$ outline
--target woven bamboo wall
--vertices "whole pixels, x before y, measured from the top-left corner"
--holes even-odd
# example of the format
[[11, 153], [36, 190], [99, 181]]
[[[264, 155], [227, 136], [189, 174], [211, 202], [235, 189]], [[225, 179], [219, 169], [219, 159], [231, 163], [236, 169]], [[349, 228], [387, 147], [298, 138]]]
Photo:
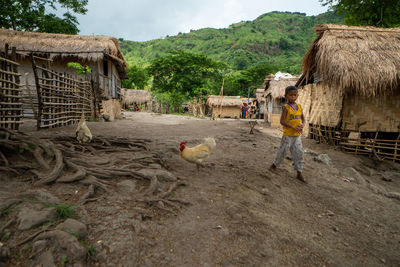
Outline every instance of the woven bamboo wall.
[[10, 60], [7, 55], [8, 51], [8, 47], [7, 46], [5, 57], [0, 57], [0, 127], [18, 130], [19, 126], [22, 122], [21, 120], [23, 116], [22, 111], [21, 92], [20, 79], [20, 75], [17, 68], [19, 64], [14, 61]]
[[278, 114], [268, 113], [268, 119], [271, 125], [270, 126], [272, 127], [281, 129], [282, 127], [280, 123], [281, 114]]
[[240, 118], [241, 112], [241, 107], [237, 106], [213, 106], [213, 110], [212, 113], [213, 117], [218, 118], [218, 117], [223, 118], [227, 117], [232, 118]]
[[309, 134], [309, 123], [311, 103], [312, 100], [311, 95], [313, 84], [309, 84], [303, 88], [299, 90], [299, 96], [297, 100], [297, 103], [301, 105], [303, 110], [303, 114], [305, 118], [306, 122], [304, 127], [303, 130], [303, 136], [308, 136]]
[[365, 132], [400, 132], [400, 94], [392, 96], [377, 96], [368, 98], [359, 96], [346, 96], [344, 100], [343, 115], [343, 128], [347, 130], [351, 130]]
[[108, 120], [113, 121], [116, 119], [120, 119], [122, 117], [121, 108], [122, 108], [121, 105], [120, 101], [117, 99], [111, 99], [109, 100], [103, 100], [101, 104], [102, 107], [101, 112], [102, 115], [108, 115], [110, 119]]
[[341, 120], [341, 112], [343, 100], [343, 95], [340, 90], [338, 90], [322, 83], [315, 84], [311, 88], [311, 105], [308, 122], [312, 124], [317, 124], [325, 126], [334, 127], [338, 126]]
[[37, 128], [54, 128], [68, 125], [76, 123], [80, 120], [83, 111], [87, 119], [92, 113], [92, 101], [91, 86], [90, 82], [81, 80], [74, 76], [64, 73], [60, 73], [44, 67], [40, 67], [34, 64], [33, 65], [33, 69], [35, 76], [35, 81], [37, 89], [38, 105], [38, 109]]

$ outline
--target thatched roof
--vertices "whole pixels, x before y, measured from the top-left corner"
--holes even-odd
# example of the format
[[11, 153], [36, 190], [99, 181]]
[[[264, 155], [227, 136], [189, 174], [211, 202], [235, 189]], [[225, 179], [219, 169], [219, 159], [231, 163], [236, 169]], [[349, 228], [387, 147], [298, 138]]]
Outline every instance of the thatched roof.
[[0, 29], [0, 51], [3, 51], [6, 43], [7, 43], [12, 47], [16, 47], [17, 51], [22, 54], [27, 54], [31, 52], [35, 52], [39, 54], [49, 54], [52, 59], [59, 57], [63, 58], [68, 57], [76, 57], [82, 60], [91, 61], [98, 61], [107, 58], [114, 62], [120, 74], [120, 78], [125, 78], [126, 74], [125, 69], [127, 65], [120, 49], [118, 40], [114, 38], [106, 36], [92, 36], [76, 35], [30, 32], [15, 31], [6, 29]]
[[269, 96], [267, 95], [271, 94], [272, 98], [283, 98], [285, 94], [285, 91], [286, 87], [290, 86], [294, 86], [298, 80], [298, 77], [293, 76], [295, 77], [291, 78], [282, 78], [279, 80], [278, 81], [273, 79], [273, 80], [270, 81], [269, 86], [265, 91], [264, 96]]
[[209, 95], [206, 104], [209, 106], [236, 106], [241, 107], [242, 105], [242, 101], [240, 98], [240, 96], [225, 96]]
[[125, 89], [121, 89], [121, 96], [122, 94], [124, 100], [124, 104], [129, 105], [131, 105], [135, 103], [140, 104], [146, 103], [150, 101], [151, 100], [151, 96], [149, 91], [145, 90]]
[[392, 28], [358, 27], [338, 25], [317, 25], [315, 31], [319, 35], [313, 43], [306, 54], [303, 61], [303, 75], [299, 82], [299, 86], [314, 82], [314, 80], [323, 80], [331, 86], [346, 93], [354, 93], [366, 96], [372, 96], [380, 94], [386, 95], [399, 88], [400, 76], [400, 28]]

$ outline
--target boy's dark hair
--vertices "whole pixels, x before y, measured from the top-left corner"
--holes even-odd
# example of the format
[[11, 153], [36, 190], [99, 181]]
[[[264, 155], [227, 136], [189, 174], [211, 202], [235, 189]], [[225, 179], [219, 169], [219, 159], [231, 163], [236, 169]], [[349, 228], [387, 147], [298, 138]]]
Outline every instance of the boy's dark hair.
[[298, 91], [297, 87], [293, 86], [288, 86], [287, 88], [286, 86], [285, 92], [285, 96], [291, 91], [296, 90], [294, 91]]

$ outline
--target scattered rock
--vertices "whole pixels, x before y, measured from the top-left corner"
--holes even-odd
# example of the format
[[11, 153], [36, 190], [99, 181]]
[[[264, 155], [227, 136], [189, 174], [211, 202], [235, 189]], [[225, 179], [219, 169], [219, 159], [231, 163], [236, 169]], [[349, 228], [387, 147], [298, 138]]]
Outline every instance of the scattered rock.
[[66, 220], [61, 224], [59, 224], [56, 228], [56, 229], [66, 231], [66, 232], [76, 234], [78, 237], [78, 239], [84, 239], [88, 233], [86, 225], [74, 219], [70, 219], [70, 218]]
[[49, 192], [45, 190], [41, 189], [36, 189], [38, 190], [29, 190], [26, 192], [19, 195], [19, 197], [24, 198], [33, 198], [41, 202], [52, 203], [56, 203], [54, 204], [61, 203], [60, 199], [55, 196]]
[[55, 208], [49, 208], [39, 211], [30, 209], [26, 207], [19, 212], [17, 221], [19, 222], [18, 229], [21, 230], [27, 230], [40, 225], [44, 223], [52, 220], [56, 218], [57, 217], [57, 213]]
[[36, 253], [41, 251], [47, 246], [48, 242], [45, 240], [40, 240], [33, 243], [33, 251], [36, 252]]
[[326, 154], [321, 154], [315, 157], [314, 158], [315, 161], [323, 163], [326, 165], [330, 165], [331, 161], [330, 157]]
[[51, 231], [45, 232], [35, 238], [34, 241], [35, 242], [39, 240], [50, 240], [55, 249], [65, 252], [68, 260], [68, 264], [71, 264], [71, 266], [84, 266], [86, 259], [87, 250], [80, 243], [77, 238], [66, 232], [59, 230], [55, 230]]
[[336, 232], [340, 231], [339, 230], [339, 228], [335, 226], [333, 226], [332, 229]]
[[107, 114], [103, 114], [102, 116], [104, 120], [104, 121], [109, 122], [110, 122], [110, 116]]
[[340, 171], [341, 175], [343, 176], [349, 180], [353, 182], [356, 182], [361, 184], [365, 184], [365, 180], [361, 174], [353, 168], [352, 167], [348, 167]]
[[390, 182], [396, 180], [400, 180], [400, 173], [396, 172], [393, 172], [387, 171], [383, 173], [381, 178], [383, 181], [387, 181]]
[[387, 192], [385, 195], [386, 197], [393, 198], [400, 200], [400, 193], [396, 192]]
[[172, 182], [177, 180], [176, 176], [169, 172], [165, 170], [161, 169], [143, 169], [139, 171], [139, 172], [145, 176], [150, 178], [151, 177], [155, 175], [161, 183], [162, 182]]
[[322, 236], [322, 233], [318, 231], [317, 233], [316, 231], [316, 235], [321, 236]]
[[35, 266], [39, 266], [54, 267], [52, 266], [56, 267], [55, 263], [54, 262], [54, 257], [51, 251], [46, 251], [46, 252], [42, 254], [37, 258]]
[[261, 191], [261, 192], [263, 195], [267, 195], [269, 192], [267, 188], [263, 188]]
[[334, 216], [335, 215], [332, 211], [328, 210], [326, 213], [327, 216]]
[[125, 180], [120, 182], [116, 185], [117, 192], [118, 191], [120, 193], [127, 194], [131, 194], [135, 191], [136, 187], [136, 182], [133, 180]]

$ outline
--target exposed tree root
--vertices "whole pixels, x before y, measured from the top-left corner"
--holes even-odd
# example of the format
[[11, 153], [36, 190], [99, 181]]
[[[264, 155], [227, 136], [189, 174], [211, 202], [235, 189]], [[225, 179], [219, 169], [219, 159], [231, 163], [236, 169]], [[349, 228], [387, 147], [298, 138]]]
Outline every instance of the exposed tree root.
[[62, 171], [64, 167], [63, 158], [62, 154], [60, 150], [54, 147], [53, 149], [56, 159], [56, 163], [52, 171], [46, 176], [47, 175], [42, 175], [39, 177], [40, 179], [37, 183], [38, 185], [43, 184], [47, 184], [53, 182], [58, 179], [58, 178], [62, 172]]
[[[75, 182], [88, 186], [88, 190], [79, 200], [80, 205], [101, 199], [98, 195], [101, 191], [109, 192], [112, 185], [111, 180], [123, 178], [132, 178], [143, 182], [147, 186], [138, 194], [141, 199], [137, 199], [137, 204], [141, 203], [148, 207], [155, 207], [161, 210], [176, 214], [181, 207], [190, 203], [171, 196], [178, 188], [186, 184], [180, 181], [170, 184], [166, 191], [161, 191], [161, 183], [155, 175], [151, 175], [141, 172], [142, 169], [158, 169], [157, 164], [167, 169], [167, 165], [160, 154], [149, 151], [149, 139], [140, 139], [112, 138], [96, 137], [90, 144], [80, 144], [74, 137], [60, 136], [53, 138], [36, 138], [10, 130], [0, 128], [0, 146], [1, 150], [0, 159], [5, 165], [0, 167], [0, 171], [6, 171], [18, 174], [20, 170], [29, 171], [40, 179], [33, 184], [40, 185], [55, 183], [71, 183]], [[9, 160], [7, 156], [18, 156], [20, 160]], [[30, 153], [31, 157], [25, 154]]]
[[82, 167], [75, 164], [68, 160], [65, 160], [68, 167], [72, 168], [73, 169], [77, 171], [71, 175], [65, 175], [57, 179], [57, 182], [63, 182], [67, 183], [69, 182], [73, 182], [84, 179], [87, 173], [85, 169]]
[[0, 156], [4, 163], [5, 167], [8, 167], [9, 165], [8, 161], [2, 152], [0, 150]]

